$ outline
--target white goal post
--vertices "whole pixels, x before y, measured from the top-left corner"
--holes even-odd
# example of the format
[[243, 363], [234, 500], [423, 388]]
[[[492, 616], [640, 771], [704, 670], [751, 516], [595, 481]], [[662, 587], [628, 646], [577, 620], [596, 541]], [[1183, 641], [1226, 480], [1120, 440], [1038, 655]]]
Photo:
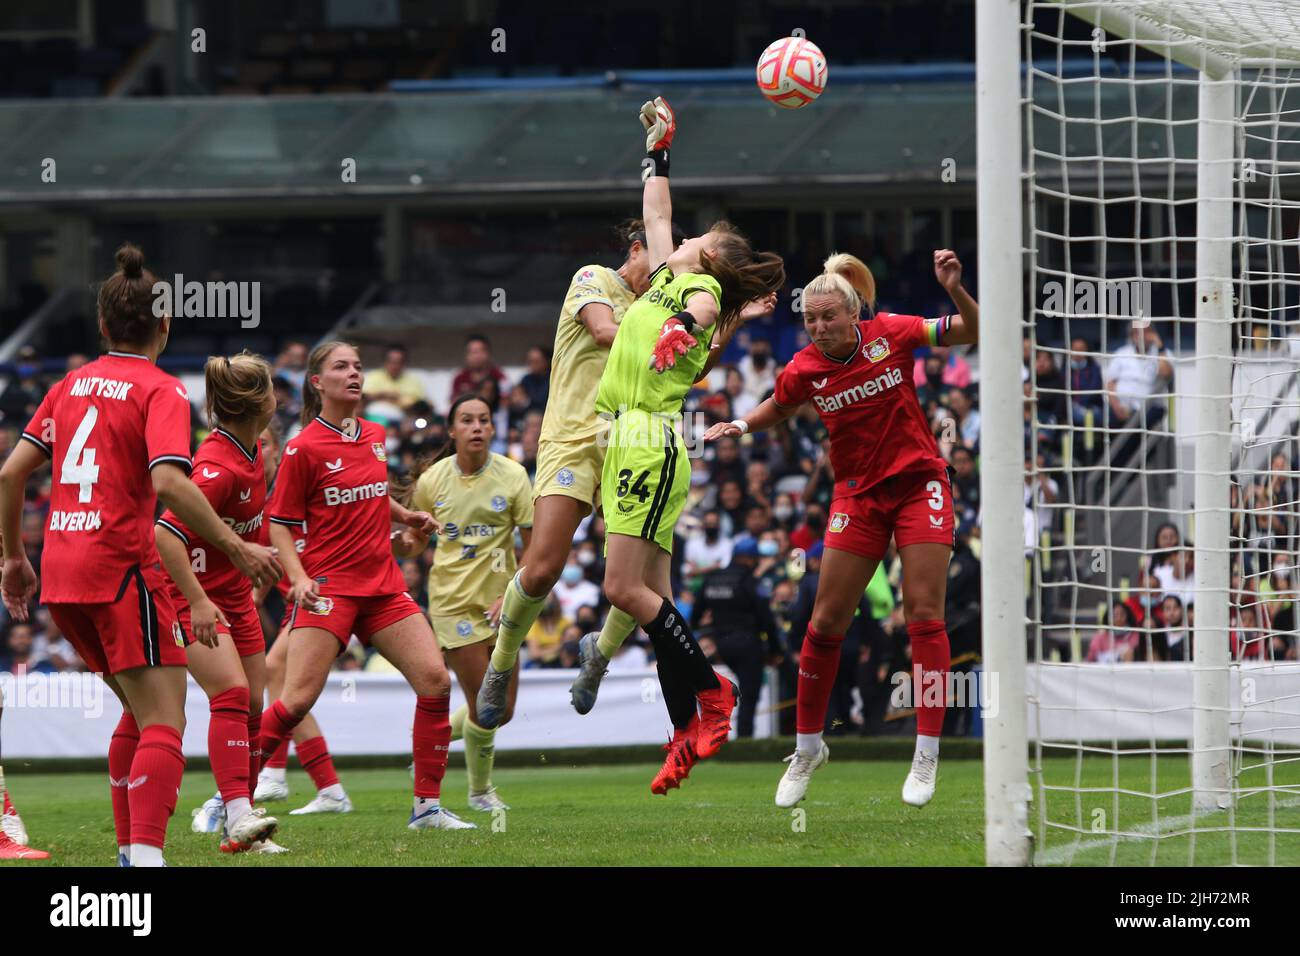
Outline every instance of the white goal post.
[[[980, 452], [984, 662], [999, 704], [985, 719], [986, 862], [990, 865], [1109, 862], [1278, 862], [1278, 834], [1300, 837], [1300, 665], [1295, 659], [1300, 569], [1300, 52], [1300, 4], [1287, 0], [977, 0], [978, 289], [982, 315]], [[1173, 526], [1180, 552], [1155, 550], [1160, 524]], [[1153, 383], [1150, 393], [1124, 392], [1134, 367]], [[1290, 629], [1269, 630], [1277, 607], [1288, 607]], [[1121, 309], [1107, 293], [1115, 286], [1136, 291]], [[1084, 370], [1095, 365], [1102, 388], [1083, 389]], [[1044, 289], [1064, 288], [1064, 305], [1045, 305]]]

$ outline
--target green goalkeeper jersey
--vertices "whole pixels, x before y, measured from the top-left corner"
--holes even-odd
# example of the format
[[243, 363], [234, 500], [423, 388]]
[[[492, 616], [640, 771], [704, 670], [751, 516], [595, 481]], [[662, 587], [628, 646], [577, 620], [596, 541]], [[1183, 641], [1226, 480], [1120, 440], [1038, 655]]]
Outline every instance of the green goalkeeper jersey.
[[683, 310], [690, 297], [700, 291], [713, 296], [720, 309], [721, 291], [718, 281], [707, 275], [687, 273], [674, 277], [665, 263], [651, 276], [649, 289], [627, 309], [611, 348], [596, 398], [596, 411], [610, 415], [632, 410], [673, 415], [680, 413], [686, 395], [699, 377], [707, 360], [714, 329], [696, 330], [697, 345], [678, 358], [674, 367], [657, 374], [651, 366], [651, 360], [664, 320]]

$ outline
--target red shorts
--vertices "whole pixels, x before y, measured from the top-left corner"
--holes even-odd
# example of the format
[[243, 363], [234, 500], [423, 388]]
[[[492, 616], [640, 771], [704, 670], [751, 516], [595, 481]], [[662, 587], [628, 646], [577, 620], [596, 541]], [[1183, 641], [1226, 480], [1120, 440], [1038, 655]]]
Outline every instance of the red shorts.
[[321, 604], [314, 608], [291, 605], [289, 629], [320, 628], [332, 633], [345, 648], [354, 634], [362, 644], [367, 646], [372, 636], [385, 628], [410, 616], [424, 614], [407, 592], [359, 597], [330, 594], [321, 591]]
[[945, 470], [897, 475], [876, 484], [862, 494], [834, 499], [830, 505], [824, 547], [879, 560], [885, 556], [891, 536], [899, 549], [912, 544], [935, 543], [953, 546], [955, 542], [955, 523], [950, 480]]
[[92, 672], [111, 675], [138, 667], [171, 666], [186, 667], [185, 635], [178, 622], [176, 610], [165, 588], [148, 588], [139, 570], [133, 570], [126, 576], [116, 601], [94, 603], [51, 603], [47, 605], [53, 619]]
[[[220, 607], [230, 624], [229, 629], [218, 622], [217, 629], [219, 634], [226, 635], [232, 639], [240, 657], [247, 657], [266, 652], [266, 646], [259, 613], [250, 598], [246, 606], [237, 610]], [[189, 605], [185, 604], [179, 608], [177, 615], [189, 643], [193, 642]]]

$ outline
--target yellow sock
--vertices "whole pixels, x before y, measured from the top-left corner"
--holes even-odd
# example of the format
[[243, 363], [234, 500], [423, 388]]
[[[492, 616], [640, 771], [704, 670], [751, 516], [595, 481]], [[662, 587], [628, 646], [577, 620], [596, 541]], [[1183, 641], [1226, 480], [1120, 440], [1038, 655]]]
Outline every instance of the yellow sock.
[[495, 646], [491, 658], [492, 667], [499, 673], [509, 671], [516, 663], [519, 649], [540, 611], [547, 595], [532, 597], [525, 593], [519, 583], [521, 572], [517, 572], [506, 589]]
[[630, 615], [615, 607], [611, 606], [597, 641], [597, 647], [601, 654], [608, 660], [614, 656], [622, 644], [637, 626], [636, 620]]
[[466, 717], [464, 721], [465, 756], [470, 792], [484, 792], [491, 787], [491, 774], [494, 762], [494, 741], [496, 730], [482, 728]]
[[464, 738], [465, 726], [467, 720], [468, 710], [467, 704], [462, 704], [458, 709], [451, 714], [449, 719], [451, 730], [451, 741]]

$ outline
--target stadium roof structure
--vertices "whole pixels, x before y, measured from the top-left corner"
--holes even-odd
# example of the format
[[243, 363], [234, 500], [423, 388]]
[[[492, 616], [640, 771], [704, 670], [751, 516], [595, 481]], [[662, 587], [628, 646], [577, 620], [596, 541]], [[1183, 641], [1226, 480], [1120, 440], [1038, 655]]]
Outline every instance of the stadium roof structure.
[[[74, 101], [0, 104], [0, 201], [47, 202], [359, 195], [371, 196], [521, 192], [582, 192], [600, 188], [637, 189], [644, 145], [635, 118], [645, 90], [565, 89], [284, 97]], [[842, 84], [812, 108], [792, 112], [769, 104], [751, 89], [678, 89], [671, 99], [680, 119], [675, 185], [731, 188], [770, 183], [882, 183], [920, 179], [935, 182], [943, 157], [974, 169], [973, 89], [965, 84], [856, 88]], [[345, 157], [356, 160], [356, 183], [345, 184], [340, 174]], [[42, 160], [55, 159], [57, 181], [42, 182]]]
[[[403, 91], [366, 95], [25, 101], [0, 104], [0, 202], [34, 204], [250, 199], [268, 202], [318, 197], [499, 197], [638, 189], [643, 145], [634, 117], [642, 100], [663, 90], [679, 115], [674, 187], [734, 193], [759, 187], [972, 188], [975, 168], [974, 68], [958, 66], [833, 69], [827, 90], [815, 105], [794, 111], [771, 105], [732, 70], [711, 74], [636, 74], [562, 82], [438, 81], [401, 84]], [[1090, 59], [1079, 64], [1080, 85], [1062, 84], [1062, 109], [1034, 117], [1036, 143], [1056, 142], [1070, 157], [1132, 155], [1157, 162], [1170, 153], [1194, 158], [1196, 102], [1191, 84], [1167, 84], [1167, 62], [1137, 64], [1147, 82], [1130, 83], [1114, 66], [1115, 80], [1097, 100], [1087, 81], [1098, 66]], [[1146, 137], [1140, 117], [1167, 117], [1172, 112], [1188, 120]], [[356, 183], [343, 183], [342, 162], [356, 160]], [[43, 181], [42, 164], [48, 158], [56, 161], [56, 181]], [[949, 160], [955, 163], [956, 180], [940, 178]]]

